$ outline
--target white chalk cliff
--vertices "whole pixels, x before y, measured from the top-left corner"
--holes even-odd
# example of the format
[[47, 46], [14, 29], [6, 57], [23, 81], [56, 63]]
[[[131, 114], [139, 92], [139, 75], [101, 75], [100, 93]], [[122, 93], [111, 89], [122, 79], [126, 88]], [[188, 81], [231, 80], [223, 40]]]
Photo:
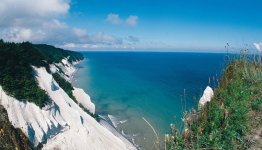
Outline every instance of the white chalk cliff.
[[214, 94], [214, 93], [211, 87], [209, 86], [207, 86], [206, 89], [205, 89], [203, 94], [199, 101], [199, 108], [203, 107], [207, 102], [210, 102]]
[[70, 81], [73, 76], [73, 74], [78, 70], [73, 66], [76, 65], [78, 62], [77, 61], [72, 63], [72, 64], [68, 61], [69, 57], [62, 59], [60, 63], [56, 63], [56, 64], [51, 66], [51, 68], [55, 67], [56, 69], [54, 70], [59, 71], [59, 69], [55, 66], [57, 66], [62, 69], [65, 74], [60, 74], [68, 81]]
[[[39, 68], [33, 67], [36, 74], [36, 78], [41, 88], [45, 90], [51, 99], [53, 103], [41, 109], [33, 103], [27, 102], [22, 102], [6, 94], [0, 85], [0, 93], [1, 95], [0, 104], [4, 106], [8, 113], [8, 117], [13, 126], [22, 130], [29, 139], [35, 146], [44, 141], [43, 149], [52, 149], [75, 150], [116, 150], [135, 149], [132, 145], [125, 142], [101, 125], [92, 117], [82, 110], [65, 92], [57, 83], [44, 67]], [[74, 88], [73, 93], [79, 103], [80, 103], [92, 113], [95, 113], [95, 105], [91, 102], [90, 98], [82, 89]], [[69, 65], [65, 65], [64, 71], [67, 67], [67, 72], [72, 73], [73, 68]], [[55, 71], [55, 66], [51, 67], [51, 72]], [[62, 63], [68, 63], [67, 61]]]

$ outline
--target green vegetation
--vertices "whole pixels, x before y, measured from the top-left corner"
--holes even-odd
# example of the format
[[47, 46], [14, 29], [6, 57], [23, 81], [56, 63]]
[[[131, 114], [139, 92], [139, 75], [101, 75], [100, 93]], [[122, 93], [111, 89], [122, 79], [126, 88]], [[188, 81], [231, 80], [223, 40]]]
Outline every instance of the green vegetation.
[[[34, 76], [33, 70], [31, 66], [44, 67], [49, 71], [49, 64], [53, 62], [58, 62], [59, 59], [70, 56], [70, 61], [80, 60], [84, 58], [81, 54], [60, 49], [51, 46], [45, 45], [35, 45], [28, 42], [20, 43], [10, 43], [0, 40], [0, 84], [4, 90], [7, 94], [16, 98], [19, 100], [33, 102], [40, 107], [42, 107], [49, 102], [49, 98], [44, 90], [39, 87], [37, 82]], [[66, 92], [71, 85], [66, 87]]]
[[74, 90], [73, 86], [70, 84], [72, 83], [70, 83], [63, 78], [57, 73], [53, 73], [55, 74], [52, 74], [54, 78], [54, 79], [63, 90], [67, 93], [70, 98], [72, 98], [77, 104], [77, 102], [74, 96], [73, 95], [72, 90]]
[[[78, 61], [82, 60], [84, 57], [79, 53], [65, 50], [51, 46], [42, 44], [35, 45], [28, 42], [20, 43], [7, 43], [0, 39], [0, 84], [8, 95], [12, 96], [22, 101], [26, 101], [33, 102], [40, 107], [45, 106], [50, 100], [46, 92], [39, 87], [37, 82], [34, 76], [32, 65], [38, 67], [44, 67], [50, 72], [49, 64], [61, 62], [60, 61], [64, 58], [69, 56], [69, 62]], [[80, 104], [76, 100], [72, 93], [73, 87], [70, 83], [60, 76], [60, 74], [64, 74], [63, 70], [56, 65], [59, 69], [59, 73], [52, 74], [55, 80], [59, 85], [68, 95], [71, 98], [87, 113], [98, 120], [99, 120], [99, 115], [91, 113]]]
[[[45, 91], [40, 88], [36, 80], [34, 72], [32, 66], [41, 67], [45, 67], [50, 74], [49, 64], [61, 62], [62, 58], [69, 57], [69, 62], [70, 62], [83, 60], [83, 56], [79, 53], [65, 50], [51, 46], [47, 45], [35, 45], [28, 42], [18, 43], [10, 43], [0, 40], [0, 84], [5, 92], [9, 95], [21, 101], [27, 101], [32, 102], [41, 107], [50, 102], [50, 99]], [[0, 149], [20, 149], [27, 150], [32, 148], [28, 139], [22, 132], [20, 129], [15, 129], [12, 125], [8, 120], [7, 111], [0, 105]], [[88, 110], [78, 103], [72, 93], [73, 87], [70, 83], [63, 78], [60, 74], [65, 74], [61, 68], [56, 65], [59, 69], [59, 73], [52, 74], [53, 78], [66, 93], [87, 113], [98, 121], [99, 121], [99, 116], [96, 114], [91, 114]], [[32, 149], [41, 149], [41, 143], [38, 147]]]
[[240, 58], [232, 61], [227, 67], [219, 85], [215, 90], [213, 99], [199, 110], [192, 110], [186, 113], [185, 118], [186, 118], [184, 130], [180, 133], [173, 125], [171, 128], [171, 133], [165, 136], [165, 149], [242, 149], [246, 149], [253, 145], [251, 137], [256, 134], [256, 130], [262, 129], [262, 66], [260, 62], [255, 62], [251, 61], [245, 57]]
[[39, 67], [41, 66], [45, 67], [49, 66], [43, 60], [42, 55], [35, 49], [31, 43], [27, 42], [19, 44], [13, 43], [5, 43], [1, 42], [0, 45], [0, 84], [7, 93], [7, 94], [16, 98], [20, 100], [26, 100], [34, 103], [41, 107], [43, 107], [48, 101], [48, 97], [45, 91], [40, 88], [34, 77], [31, 66], [32, 65]]
[[81, 109], [82, 107], [83, 112], [84, 111], [92, 117], [95, 118], [98, 123], [100, 121], [100, 119], [99, 115], [95, 113], [95, 114], [92, 113], [87, 109], [80, 103], [78, 104]]
[[36, 44], [38, 45], [34, 45], [38, 50], [44, 57], [44, 59], [48, 61], [49, 64], [53, 63], [57, 63], [62, 62], [60, 61], [66, 57], [70, 56], [68, 60], [68, 61], [72, 63], [74, 61], [79, 61], [85, 58], [80, 54], [80, 53], [72, 51], [67, 51], [60, 48], [56, 48], [56, 47], [44, 44]]
[[5, 109], [0, 104], [0, 149], [7, 150], [31, 150], [32, 148], [28, 139], [23, 133], [20, 129], [14, 128], [10, 122], [8, 120], [8, 115]]
[[68, 95], [72, 100], [74, 100], [75, 103], [79, 105], [80, 108], [88, 114], [94, 118], [99, 122], [100, 120], [99, 116], [96, 114], [91, 113], [88, 109], [86, 109], [80, 102], [79, 104], [77, 100], [76, 102], [76, 99], [73, 94], [72, 91], [73, 90], [74, 90], [71, 84], [63, 78], [57, 73], [54, 73], [53, 76], [55, 80], [58, 84]]

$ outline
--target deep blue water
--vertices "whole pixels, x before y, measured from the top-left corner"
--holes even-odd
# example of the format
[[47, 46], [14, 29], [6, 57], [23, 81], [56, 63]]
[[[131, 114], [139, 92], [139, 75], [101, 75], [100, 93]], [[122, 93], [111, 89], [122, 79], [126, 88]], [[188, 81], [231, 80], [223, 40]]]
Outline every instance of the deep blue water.
[[[91, 97], [96, 106], [96, 113], [104, 115], [110, 114], [115, 117], [114, 119], [121, 121], [127, 120], [127, 122], [119, 123], [117, 127], [119, 131], [123, 131], [127, 134], [134, 135], [136, 142], [145, 148], [150, 149], [152, 145], [152, 131], [142, 119], [144, 116], [155, 128], [161, 137], [169, 130], [169, 124], [174, 122], [181, 123], [182, 111], [186, 110], [193, 107], [197, 107], [198, 101], [203, 91], [208, 84], [213, 88], [217, 83], [217, 81], [225, 66], [225, 54], [193, 53], [175, 53], [167, 52], [163, 53], [155, 52], [83, 52], [86, 58], [84, 62], [80, 64], [80, 69], [76, 75], [76, 80], [73, 84], [84, 89]], [[209, 83], [209, 78], [211, 82]]]

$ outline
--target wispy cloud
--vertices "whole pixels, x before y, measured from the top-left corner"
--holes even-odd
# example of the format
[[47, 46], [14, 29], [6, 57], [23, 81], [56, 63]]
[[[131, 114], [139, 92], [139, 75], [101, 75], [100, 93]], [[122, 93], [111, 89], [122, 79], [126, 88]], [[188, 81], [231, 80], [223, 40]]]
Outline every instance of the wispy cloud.
[[9, 0], [1, 0], [0, 5], [0, 36], [6, 40], [11, 41], [19, 42], [24, 41], [41, 41], [48, 37], [51, 31], [56, 30], [60, 30], [66, 28], [68, 26], [57, 19], [62, 16], [66, 15], [69, 12], [70, 4], [67, 0]]
[[[80, 28], [68, 25], [67, 23], [62, 21], [69, 14], [70, 4], [70, 0], [1, 0], [0, 5], [0, 38], [2, 38], [6, 41], [20, 42], [25, 41], [29, 41], [35, 43], [43, 43], [50, 44], [66, 48], [73, 49], [79, 48], [84, 49], [92, 49], [105, 48], [116, 49], [129, 48], [134, 46], [139, 40], [139, 39], [133, 36], [127, 37], [118, 37], [102, 32], [98, 32], [90, 34], [86, 28]], [[113, 24], [117, 24], [136, 25], [137, 21], [136, 17], [130, 16], [125, 20], [121, 19], [118, 14], [108, 14], [107, 21]]]
[[68, 13], [70, 6], [68, 0], [1, 0], [0, 7], [0, 25], [1, 27], [12, 26], [29, 26], [38, 25], [44, 21], [42, 20], [49, 20]]
[[128, 36], [127, 39], [129, 42], [136, 43], [140, 41], [141, 40], [137, 37], [133, 36]]
[[138, 16], [131, 16], [133, 15], [129, 16], [126, 20], [126, 24], [130, 26], [136, 26], [138, 22]]
[[73, 28], [73, 31], [75, 35], [79, 37], [83, 37], [87, 36], [87, 30], [85, 29], [77, 28]]
[[117, 25], [123, 24], [125, 25], [132, 26], [136, 26], [138, 23], [138, 16], [131, 15], [129, 16], [125, 19], [121, 19], [119, 14], [117, 14], [111, 13], [107, 15], [106, 21], [112, 24]]
[[115, 14], [111, 13], [107, 15], [106, 21], [111, 23], [112, 24], [121, 24], [123, 21], [120, 19], [118, 14]]
[[106, 34], [102, 32], [98, 32], [98, 33], [90, 35], [87, 35], [83, 41], [74, 41], [68, 42], [57, 46], [68, 49], [82, 49], [80, 50], [87, 49], [134, 49], [136, 45], [139, 41], [139, 38], [133, 36], [129, 36], [124, 38], [112, 36], [113, 35]]

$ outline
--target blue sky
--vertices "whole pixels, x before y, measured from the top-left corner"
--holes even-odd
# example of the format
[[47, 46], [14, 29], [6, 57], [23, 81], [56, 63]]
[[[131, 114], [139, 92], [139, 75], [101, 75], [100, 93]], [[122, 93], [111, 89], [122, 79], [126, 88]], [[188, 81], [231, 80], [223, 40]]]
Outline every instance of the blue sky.
[[[38, 0], [41, 6], [47, 6], [43, 13], [38, 16], [33, 16], [41, 21], [47, 22], [46, 27], [31, 21], [37, 25], [32, 26], [22, 23], [18, 24], [17, 21], [11, 22], [15, 29], [8, 29], [2, 25], [2, 31], [4, 39], [16, 41], [29, 40], [35, 43], [47, 43], [70, 49], [93, 50], [114, 50], [124, 50], [128, 49], [147, 50], [201, 51], [223, 51], [226, 43], [230, 43], [233, 48], [238, 49], [245, 47], [254, 48], [253, 43], [262, 41], [262, 10], [261, 12], [262, 1], [256, 0], [159, 0], [58, 0], [45, 0], [50, 2], [48, 3], [41, 2]], [[9, 7], [8, 2], [0, 2], [0, 6]], [[35, 10], [30, 12], [22, 12], [22, 13], [31, 17]], [[16, 12], [13, 17], [17, 19], [20, 12]], [[58, 7], [62, 11], [55, 11]], [[31, 0], [20, 0], [21, 1], [33, 1]], [[17, 32], [21, 34], [16, 36]], [[1, 30], [1, 22], [0, 24], [0, 32]], [[13, 0], [14, 2], [19, 0]], [[8, 13], [3, 11], [2, 13]]]

